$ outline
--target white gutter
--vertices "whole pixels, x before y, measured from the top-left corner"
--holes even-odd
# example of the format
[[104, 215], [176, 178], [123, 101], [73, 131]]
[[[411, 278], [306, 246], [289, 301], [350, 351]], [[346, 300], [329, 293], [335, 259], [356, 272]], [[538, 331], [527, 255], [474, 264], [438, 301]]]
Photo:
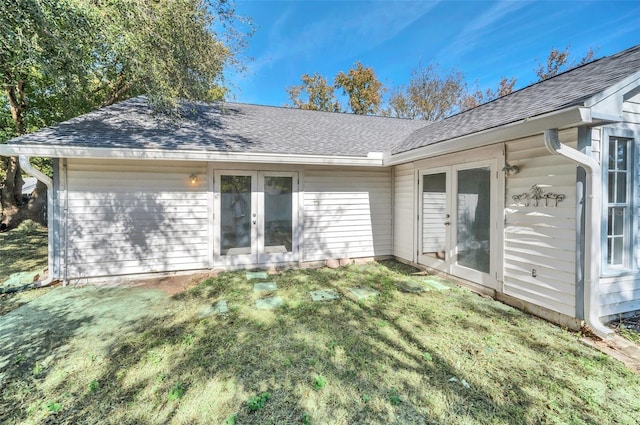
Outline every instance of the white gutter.
[[600, 308], [599, 301], [599, 288], [601, 253], [601, 242], [599, 236], [599, 229], [601, 228], [602, 198], [601, 169], [600, 164], [593, 158], [579, 151], [561, 143], [558, 136], [558, 129], [548, 129], [544, 131], [544, 145], [551, 153], [560, 155], [576, 163], [584, 168], [586, 172], [586, 196], [585, 219], [585, 254], [584, 267], [585, 271], [584, 296], [584, 314], [587, 326], [599, 336], [605, 339], [614, 332], [602, 324], [599, 313]]
[[118, 148], [84, 147], [18, 144], [14, 145], [10, 144], [0, 145], [0, 155], [7, 156], [16, 156], [20, 155], [59, 158], [130, 159], [178, 160], [193, 161], [226, 162], [289, 164], [314, 165], [359, 166], [383, 166], [383, 154], [379, 152], [370, 152], [366, 156], [342, 156], [299, 154], [250, 153], [236, 152], [222, 152], [201, 150], [141, 148]]
[[54, 269], [53, 264], [54, 257], [53, 248], [54, 235], [53, 234], [53, 200], [54, 196], [53, 191], [53, 183], [52, 179], [33, 167], [30, 162], [30, 158], [24, 155], [19, 155], [19, 161], [22, 169], [29, 174], [46, 185], [47, 187], [47, 207], [48, 229], [48, 275], [47, 279], [36, 283], [36, 287], [43, 287], [49, 285], [55, 281], [53, 274]]
[[[567, 128], [585, 124], [605, 123], [613, 120], [606, 117], [593, 116], [591, 109], [580, 106], [573, 106], [564, 109], [521, 120], [511, 123], [462, 136], [392, 155], [386, 155], [384, 162], [384, 166], [392, 166], [417, 160], [427, 157], [432, 157], [456, 152], [468, 149], [485, 146], [538, 134], [549, 128]], [[425, 129], [429, 129], [428, 125]]]

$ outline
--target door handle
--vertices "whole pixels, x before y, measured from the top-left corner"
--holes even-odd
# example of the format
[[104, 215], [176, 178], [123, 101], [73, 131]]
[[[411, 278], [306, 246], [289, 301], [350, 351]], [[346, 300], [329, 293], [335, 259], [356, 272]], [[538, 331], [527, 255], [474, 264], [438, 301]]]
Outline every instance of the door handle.
[[448, 221], [443, 223], [445, 224], [443, 225], [447, 226], [450, 225], [450, 222]]
[[257, 222], [258, 221], [254, 220], [251, 222], [255, 225]]

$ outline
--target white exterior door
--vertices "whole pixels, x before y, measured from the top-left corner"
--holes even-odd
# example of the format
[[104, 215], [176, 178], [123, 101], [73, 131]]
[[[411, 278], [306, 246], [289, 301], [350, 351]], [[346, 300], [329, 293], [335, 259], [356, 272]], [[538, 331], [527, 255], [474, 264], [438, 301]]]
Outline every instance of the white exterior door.
[[476, 163], [451, 166], [419, 173], [419, 239], [418, 261], [423, 264], [462, 278], [493, 288], [497, 288], [495, 247], [497, 225], [496, 220], [497, 182], [495, 160]]
[[297, 231], [298, 227], [298, 188], [297, 173], [285, 172], [231, 171], [217, 170], [214, 179], [214, 266], [243, 266], [297, 261], [298, 257]]

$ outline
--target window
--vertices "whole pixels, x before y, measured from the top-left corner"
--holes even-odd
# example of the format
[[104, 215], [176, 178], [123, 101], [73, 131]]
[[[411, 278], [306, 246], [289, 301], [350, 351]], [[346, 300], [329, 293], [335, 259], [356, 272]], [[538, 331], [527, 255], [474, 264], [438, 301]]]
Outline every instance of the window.
[[608, 189], [607, 212], [607, 265], [615, 267], [630, 267], [630, 242], [629, 238], [631, 202], [630, 189], [631, 183], [630, 150], [631, 143], [629, 139], [610, 136], [608, 146]]

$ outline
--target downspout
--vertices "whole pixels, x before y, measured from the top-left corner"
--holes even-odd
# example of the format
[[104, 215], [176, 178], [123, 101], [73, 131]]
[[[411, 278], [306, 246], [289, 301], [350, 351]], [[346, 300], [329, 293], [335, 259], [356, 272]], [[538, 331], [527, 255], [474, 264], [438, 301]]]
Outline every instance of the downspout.
[[601, 225], [601, 201], [602, 197], [601, 172], [600, 164], [593, 158], [560, 142], [557, 129], [548, 129], [544, 131], [544, 145], [551, 153], [560, 155], [576, 163], [585, 169], [586, 173], [585, 239], [584, 274], [585, 278], [584, 291], [584, 316], [587, 326], [597, 335], [602, 338], [606, 338], [614, 332], [602, 324], [599, 315], [599, 288], [601, 253], [601, 242], [598, 236]]
[[47, 209], [48, 231], [48, 278], [35, 284], [36, 287], [43, 287], [48, 286], [58, 280], [53, 277], [54, 266], [53, 239], [53, 219], [54, 213], [53, 208], [53, 181], [52, 179], [33, 167], [30, 162], [30, 158], [24, 155], [19, 155], [19, 161], [23, 170], [47, 186]]

